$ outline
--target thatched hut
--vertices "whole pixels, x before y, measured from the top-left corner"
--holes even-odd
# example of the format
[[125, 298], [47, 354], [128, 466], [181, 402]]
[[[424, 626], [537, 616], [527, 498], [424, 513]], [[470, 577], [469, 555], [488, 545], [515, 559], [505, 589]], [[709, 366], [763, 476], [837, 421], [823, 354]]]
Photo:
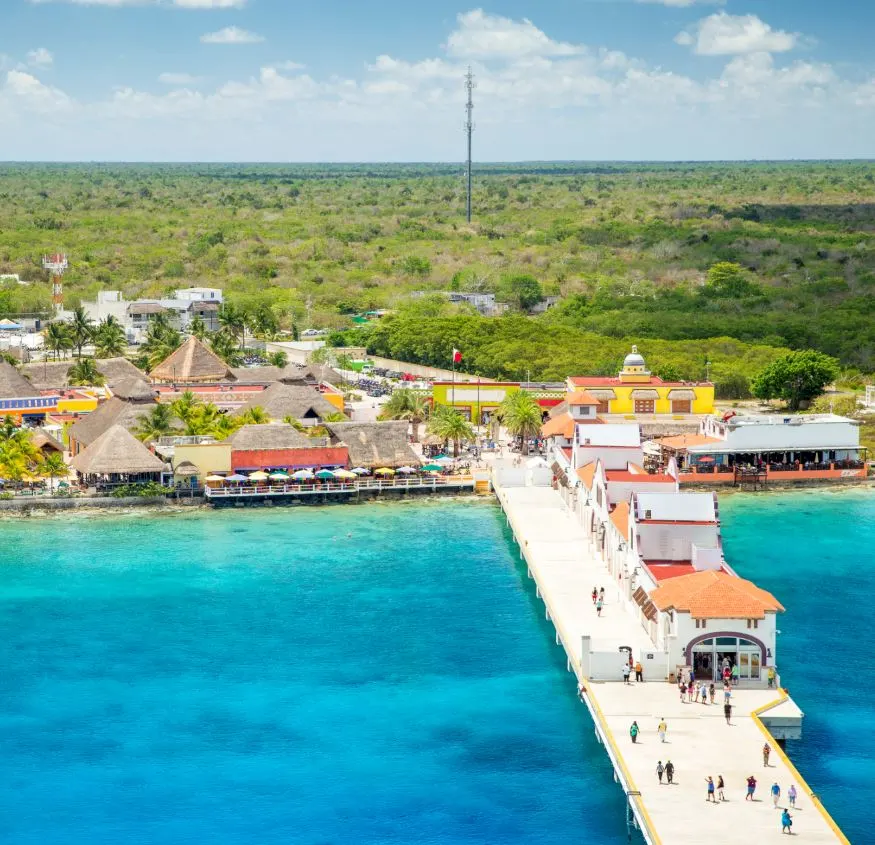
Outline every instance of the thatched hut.
[[154, 400], [150, 394], [148, 398], [127, 401], [115, 396], [98, 406], [98, 408], [75, 423], [68, 429], [68, 435], [71, 454], [75, 455], [95, 441], [112, 426], [119, 425], [130, 431], [136, 430], [155, 405]]
[[305, 425], [319, 425], [325, 417], [338, 413], [337, 408], [332, 404], [314, 387], [292, 385], [276, 382], [250, 401], [234, 412], [235, 416], [241, 416], [250, 408], [260, 407], [274, 420], [283, 420], [288, 417], [299, 420]]
[[114, 396], [125, 401], [132, 402], [151, 402], [155, 400], [155, 390], [141, 377], [130, 377], [119, 380], [110, 390]]
[[421, 461], [409, 444], [407, 421], [386, 421], [388, 422], [365, 423], [347, 422], [326, 424], [332, 443], [345, 445], [348, 449], [350, 465], [354, 466], [373, 467], [396, 467], [408, 465], [418, 466]]
[[179, 384], [205, 384], [234, 381], [233, 375], [225, 362], [196, 337], [191, 336], [149, 374], [152, 383]]
[[261, 425], [244, 425], [227, 439], [233, 450], [262, 450], [304, 448], [325, 444], [325, 438], [310, 438], [298, 431], [293, 426], [286, 424], [272, 424]]
[[0, 399], [21, 399], [34, 398], [40, 395], [39, 390], [32, 384], [12, 365], [5, 361], [0, 361]]
[[[21, 367], [21, 371], [35, 388], [39, 390], [59, 390], [68, 386], [68, 374], [75, 362], [73, 359], [64, 361], [44, 362], [26, 364]], [[129, 379], [145, 379], [146, 375], [125, 358], [120, 357], [105, 359], [97, 359], [95, 363], [96, 369], [104, 377], [106, 385], [112, 389], [121, 381]]]
[[52, 454], [64, 454], [64, 445], [43, 428], [37, 428], [32, 430], [31, 435], [31, 441], [34, 446], [41, 451], [44, 456]]
[[163, 475], [168, 469], [164, 462], [150, 451], [126, 429], [120, 425], [113, 425], [86, 448], [72, 459], [71, 466], [85, 484], [101, 486], [131, 483], [160, 482]]

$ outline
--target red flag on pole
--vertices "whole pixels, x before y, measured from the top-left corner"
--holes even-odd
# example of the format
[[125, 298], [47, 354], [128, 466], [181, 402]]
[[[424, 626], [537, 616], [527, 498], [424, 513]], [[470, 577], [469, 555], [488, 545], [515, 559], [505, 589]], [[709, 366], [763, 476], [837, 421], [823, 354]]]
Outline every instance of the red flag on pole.
[[452, 362], [455, 364], [461, 363], [462, 359], [462, 353], [458, 350], [454, 348], [452, 351]]

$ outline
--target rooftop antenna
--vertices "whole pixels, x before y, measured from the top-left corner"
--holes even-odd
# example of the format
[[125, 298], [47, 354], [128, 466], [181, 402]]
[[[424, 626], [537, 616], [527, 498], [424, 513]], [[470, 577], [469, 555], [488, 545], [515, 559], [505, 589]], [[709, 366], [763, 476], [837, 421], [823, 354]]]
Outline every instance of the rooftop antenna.
[[474, 76], [469, 65], [465, 78], [465, 86], [467, 93], [465, 130], [467, 137], [466, 189], [466, 219], [469, 224], [472, 219], [472, 137], [474, 128], [473, 117], [473, 92], [475, 85]]
[[58, 253], [50, 255], [44, 255], [42, 259], [42, 266], [52, 274], [52, 301], [56, 318], [63, 307], [62, 277], [68, 268], [68, 260], [66, 254]]

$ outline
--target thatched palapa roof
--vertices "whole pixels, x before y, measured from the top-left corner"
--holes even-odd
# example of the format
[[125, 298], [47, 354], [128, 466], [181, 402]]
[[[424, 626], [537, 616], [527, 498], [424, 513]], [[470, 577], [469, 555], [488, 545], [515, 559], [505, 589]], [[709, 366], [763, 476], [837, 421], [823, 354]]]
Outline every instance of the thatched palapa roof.
[[240, 416], [249, 408], [261, 407], [272, 419], [282, 420], [289, 416], [299, 420], [321, 418], [338, 412], [337, 408], [324, 398], [315, 387], [288, 385], [277, 381], [235, 412], [234, 416]]
[[148, 415], [155, 403], [151, 402], [127, 402], [117, 397], [113, 397], [93, 411], [69, 427], [68, 434], [71, 440], [76, 440], [81, 446], [88, 446], [114, 425], [119, 425], [128, 430], [136, 429], [144, 417]]
[[209, 383], [233, 380], [233, 376], [225, 362], [196, 337], [191, 336], [149, 374], [153, 382], [184, 384], [194, 384]]
[[325, 424], [331, 436], [332, 443], [341, 443], [347, 446], [351, 465], [369, 467], [395, 467], [409, 465], [417, 466], [421, 461], [409, 444], [408, 433], [408, 423], [404, 421], [386, 421], [388, 422], [365, 423], [347, 422]]
[[175, 467], [173, 471], [175, 477], [188, 477], [197, 476], [201, 473], [197, 466], [189, 461], [183, 461]]
[[165, 462], [152, 453], [126, 429], [119, 425], [113, 425], [71, 461], [71, 467], [82, 475], [132, 475], [146, 473], [161, 473], [165, 468]]
[[244, 425], [226, 440], [235, 451], [256, 450], [272, 450], [302, 448], [311, 448], [315, 445], [321, 445], [286, 423], [278, 424], [273, 423], [260, 425]]
[[48, 450], [63, 454], [64, 450], [63, 444], [42, 428], [37, 428], [31, 431], [31, 441], [35, 447], [43, 451]]
[[119, 380], [111, 389], [113, 395], [123, 400], [136, 403], [143, 402], [153, 403], [155, 399], [155, 393], [152, 387], [143, 379], [139, 378], [127, 378]]
[[[22, 366], [21, 371], [37, 389], [46, 390], [59, 389], [68, 386], [68, 374], [75, 361], [65, 361], [31, 363]], [[145, 379], [145, 374], [125, 358], [120, 357], [105, 359], [96, 359], [95, 364], [97, 369], [104, 377], [107, 385], [112, 389], [119, 382], [126, 379]]]
[[31, 398], [39, 395], [39, 391], [12, 365], [4, 361], [0, 361], [0, 399], [12, 399]]
[[244, 368], [232, 368], [231, 373], [239, 384], [258, 384], [269, 385], [276, 382], [281, 382], [287, 384], [300, 385], [315, 384], [319, 382], [320, 378], [313, 368], [290, 363], [286, 367], [263, 366]]

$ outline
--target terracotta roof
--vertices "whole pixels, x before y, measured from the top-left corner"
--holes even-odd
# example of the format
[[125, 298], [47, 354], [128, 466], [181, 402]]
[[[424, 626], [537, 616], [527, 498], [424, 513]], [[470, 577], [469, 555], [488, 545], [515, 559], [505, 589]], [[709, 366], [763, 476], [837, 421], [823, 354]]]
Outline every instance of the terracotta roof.
[[173, 383], [206, 383], [233, 380], [233, 376], [225, 362], [196, 337], [190, 336], [187, 340], [150, 373], [152, 380]]
[[548, 437], [560, 435], [568, 439], [573, 437], [575, 426], [575, 420], [567, 413], [548, 420], [542, 427], [541, 432], [542, 436]]
[[658, 583], [672, 578], [684, 576], [691, 574], [695, 572], [690, 561], [655, 561], [645, 560], [645, 565], [653, 577]]
[[610, 514], [610, 519], [620, 533], [624, 538], [628, 538], [630, 507], [628, 501], [621, 501]]
[[766, 611], [784, 611], [783, 607], [772, 594], [758, 587], [753, 583], [722, 571], [707, 570], [670, 579], [656, 588], [650, 595], [652, 601], [661, 611], [672, 609], [689, 613], [695, 618], [764, 618]]
[[587, 488], [591, 488], [593, 483], [594, 476], [596, 468], [596, 462], [592, 461], [581, 467], [576, 470], [577, 476]]
[[718, 438], [714, 438], [698, 434], [681, 434], [654, 439], [654, 442], [660, 445], [677, 450], [681, 450], [689, 447], [721, 442]]
[[126, 429], [120, 425], [113, 425], [71, 461], [71, 466], [83, 475], [131, 475], [143, 473], [158, 473], [164, 470], [164, 462], [150, 451]]
[[597, 406], [599, 401], [584, 390], [576, 390], [576, 391], [568, 393], [565, 398], [565, 402], [569, 405], [584, 405]]

